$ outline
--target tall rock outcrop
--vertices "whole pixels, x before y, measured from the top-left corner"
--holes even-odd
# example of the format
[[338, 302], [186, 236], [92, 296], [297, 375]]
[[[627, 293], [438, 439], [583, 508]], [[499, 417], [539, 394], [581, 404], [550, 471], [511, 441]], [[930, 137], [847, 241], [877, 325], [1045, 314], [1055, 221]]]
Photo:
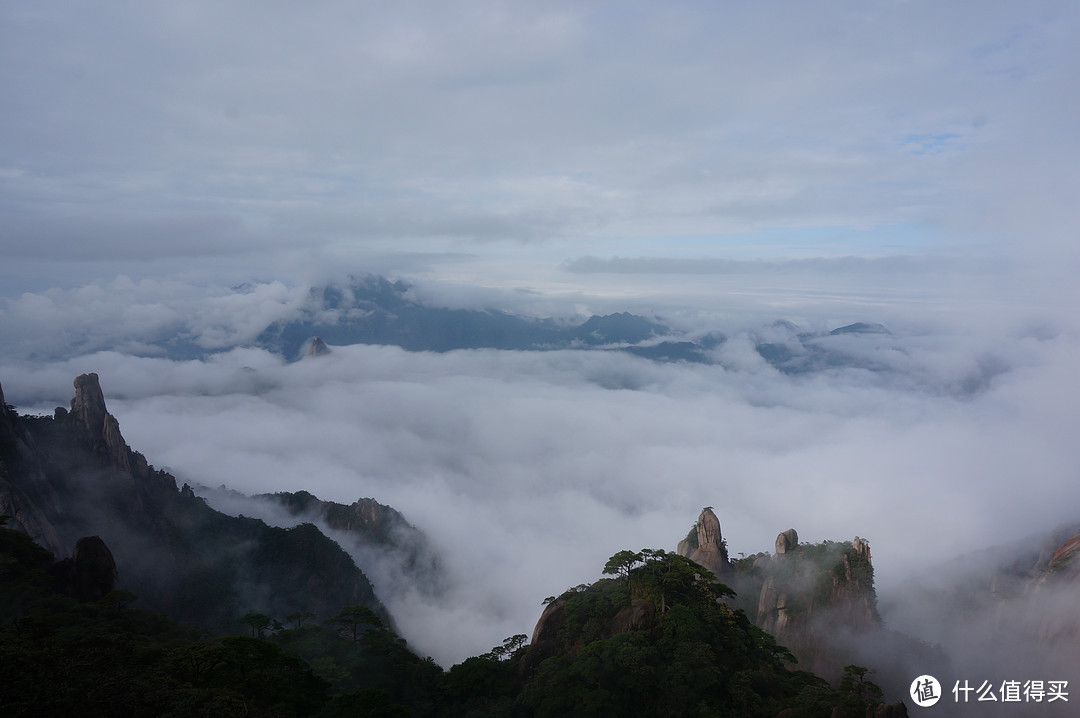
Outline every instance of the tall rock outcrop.
[[678, 544], [677, 552], [708, 568], [736, 592], [732, 605], [743, 610], [761, 628], [771, 634], [798, 658], [801, 666], [825, 676], [838, 677], [844, 665], [855, 662], [837, 639], [882, 630], [874, 584], [869, 542], [857, 536], [850, 542], [826, 541], [820, 544], [800, 544], [798, 532], [790, 528], [778, 534], [774, 544], [775, 554], [761, 553], [731, 561], [721, 534], [719, 520], [710, 508], [702, 511], [689, 535]]
[[74, 381], [75, 394], [70, 403], [70, 416], [87, 438], [96, 443], [99, 439], [103, 441], [105, 417], [108, 415], [102, 390], [96, 373], [78, 375]]
[[792, 550], [797, 546], [799, 541], [797, 532], [793, 527], [778, 534], [775, 544], [775, 552], [778, 557], [787, 553]]
[[[152, 472], [144, 456], [140, 453], [131, 450], [121, 434], [118, 420], [107, 411], [103, 392], [96, 372], [78, 376], [74, 381], [75, 395], [70, 404], [71, 409], [66, 418], [72, 422], [88, 448], [106, 463], [136, 478], [147, 479]], [[64, 416], [58, 412], [57, 417]]]
[[801, 660], [810, 662], [820, 672], [827, 673], [828, 651], [822, 648], [829, 643], [830, 634], [841, 631], [858, 633], [881, 627], [868, 542], [857, 535], [851, 543], [825, 542], [819, 545], [800, 546], [795, 528], [778, 534], [775, 544], [776, 553], [770, 562], [756, 566], [763, 569], [763, 581], [758, 597], [756, 623], [790, 648]]
[[142, 607], [165, 613], [176, 620], [227, 633], [235, 630], [237, 617], [255, 611], [280, 619], [297, 610], [311, 610], [324, 617], [336, 614], [344, 606], [362, 603], [390, 622], [369, 581], [347, 552], [309, 522], [287, 529], [269, 526], [260, 520], [216, 512], [190, 490], [178, 490], [174, 476], [153, 468], [124, 441], [117, 418], [109, 414], [97, 374], [83, 374], [74, 380], [75, 394], [68, 410], [59, 407], [53, 417], [22, 417], [0, 405], [0, 512], [12, 516], [7, 526], [29, 533], [58, 556], [66, 554], [78, 537], [99, 536], [79, 541], [75, 556], [63, 560], [70, 594], [93, 600], [115, 587], [115, 566], [123, 567], [124, 588], [138, 595]]
[[720, 522], [711, 507], [706, 507], [701, 512], [694, 526], [686, 538], [678, 543], [677, 553], [698, 563], [713, 573], [721, 581], [730, 574], [732, 570], [725, 542], [722, 535]]

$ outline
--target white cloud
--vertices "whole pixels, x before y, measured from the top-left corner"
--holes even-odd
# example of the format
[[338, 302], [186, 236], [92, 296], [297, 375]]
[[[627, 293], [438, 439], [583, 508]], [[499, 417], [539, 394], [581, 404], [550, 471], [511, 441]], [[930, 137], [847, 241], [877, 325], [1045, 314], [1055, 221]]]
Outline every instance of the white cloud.
[[[806, 540], [870, 538], [883, 594], [908, 570], [924, 562], [1045, 529], [1075, 516], [1074, 468], [1080, 458], [1068, 427], [1075, 425], [1076, 383], [1071, 378], [1076, 339], [1066, 333], [1050, 339], [930, 335], [893, 337], [907, 354], [896, 381], [849, 369], [788, 379], [761, 362], [744, 362], [736, 368], [658, 364], [612, 353], [460, 351], [445, 354], [407, 353], [392, 347], [342, 346], [323, 359], [288, 364], [257, 350], [236, 350], [206, 362], [178, 362], [105, 353], [53, 365], [8, 365], [1, 370], [8, 402], [65, 403], [74, 374], [96, 370], [129, 443], [185, 481], [254, 492], [303, 489], [344, 504], [369, 495], [400, 510], [443, 551], [452, 589], [438, 602], [393, 586], [388, 599], [405, 635], [416, 648], [448, 663], [485, 650], [513, 633], [530, 633], [543, 597], [597, 578], [606, 558], [621, 548], [674, 547], [703, 505], [715, 505], [733, 553], [767, 550], [778, 532], [794, 525]], [[950, 391], [980, 360], [990, 344], [1006, 368], [973, 395]]]
[[712, 253], [730, 247], [730, 235], [752, 235], [766, 254], [777, 245], [769, 230], [841, 227], [866, 229], [864, 248], [877, 255], [898, 222], [940, 231], [934, 242], [955, 245], [977, 232], [980, 245], [1038, 246], [1038, 252], [1075, 257], [1064, 234], [1072, 223], [1073, 76], [1078, 53], [1065, 28], [1075, 23], [1073, 4], [1049, 1], [1032, 6], [905, 3], [746, 6], [686, 4], [471, 4], [464, 8], [420, 1], [392, 8], [188, 3], [182, 8], [101, 6], [90, 13], [76, 3], [54, 3], [46, 13], [10, 7], [0, 31], [8, 59], [0, 83], [7, 101], [0, 115], [0, 181], [3, 187], [4, 253], [27, 268], [34, 261], [80, 258], [93, 263], [202, 257], [238, 266], [254, 254], [348, 247], [356, 254], [473, 249], [504, 240], [535, 260], [516, 240], [567, 242], [570, 256], [600, 252], [608, 241], [643, 241], [654, 248], [702, 241]]
[[[2, 375], [8, 400], [47, 408], [67, 401], [73, 375], [97, 370], [130, 443], [184, 478], [260, 491], [305, 488], [342, 502], [368, 493], [402, 510], [446, 548], [462, 591], [436, 607], [403, 597], [395, 610], [418, 619], [409, 638], [444, 659], [486, 649], [512, 633], [527, 632], [544, 596], [595, 576], [607, 555], [630, 544], [674, 545], [702, 504], [716, 505], [735, 550], [756, 551], [791, 524], [812, 539], [870, 533], [882, 581], [912, 556], [1042, 527], [1074, 506], [1075, 426], [1076, 185], [1076, 5], [1068, 2], [984, 3], [506, 3], [493, 1], [460, 6], [420, 1], [390, 5], [189, 2], [160, 5], [9, 4], [0, 11], [0, 214]], [[631, 310], [696, 331], [723, 330], [731, 339], [716, 351], [728, 368], [663, 366], [611, 354], [459, 352], [435, 356], [374, 347], [343, 348], [321, 362], [289, 365], [258, 350], [233, 350], [200, 364], [144, 357], [161, 337], [183, 337], [201, 348], [228, 349], [301, 307], [308, 284], [370, 271], [429, 280], [415, 294], [455, 306], [493, 305], [558, 316]], [[779, 377], [752, 348], [778, 317], [817, 331], [856, 321], [884, 322], [896, 340], [836, 339], [848, 351], [891, 368], [887, 377], [843, 368], [800, 378]]]

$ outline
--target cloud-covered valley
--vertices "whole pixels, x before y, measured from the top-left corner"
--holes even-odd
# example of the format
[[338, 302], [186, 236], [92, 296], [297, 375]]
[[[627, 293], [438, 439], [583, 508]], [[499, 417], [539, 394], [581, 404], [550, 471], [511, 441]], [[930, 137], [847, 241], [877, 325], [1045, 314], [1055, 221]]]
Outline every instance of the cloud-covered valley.
[[[776, 533], [793, 526], [805, 540], [870, 538], [882, 596], [921, 568], [966, 552], [1040, 532], [1078, 517], [1080, 490], [1074, 476], [1080, 453], [1073, 436], [1080, 390], [1074, 378], [1077, 338], [1070, 332], [1003, 327], [965, 334], [936, 328], [896, 333], [825, 337], [868, 361], [791, 375], [776, 371], [755, 349], [763, 340], [787, 341], [783, 325], [731, 326], [712, 364], [660, 363], [618, 352], [460, 350], [434, 354], [373, 345], [337, 346], [326, 356], [291, 363], [264, 350], [243, 347], [188, 361], [110, 351], [47, 362], [8, 360], [0, 370], [7, 400], [25, 410], [48, 411], [68, 400], [73, 376], [95, 370], [129, 444], [185, 482], [254, 493], [301, 490], [344, 504], [366, 496], [395, 507], [427, 534], [442, 553], [449, 590], [436, 600], [386, 575], [380, 591], [411, 644], [445, 664], [485, 650], [514, 633], [530, 633], [545, 597], [597, 578], [606, 558], [622, 548], [675, 547], [703, 505], [717, 508], [733, 556], [770, 549]], [[278, 308], [296, 293], [283, 287], [265, 301]]]

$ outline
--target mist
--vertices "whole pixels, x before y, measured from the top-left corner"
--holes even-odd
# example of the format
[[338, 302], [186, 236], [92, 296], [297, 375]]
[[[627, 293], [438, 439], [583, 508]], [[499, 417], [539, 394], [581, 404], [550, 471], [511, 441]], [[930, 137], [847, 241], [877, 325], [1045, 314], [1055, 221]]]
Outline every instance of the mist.
[[1080, 453], [1073, 436], [1080, 390], [1073, 378], [1078, 339], [1066, 326], [1050, 331], [1025, 324], [989, 323], [964, 330], [912, 314], [906, 326], [890, 335], [832, 336], [849, 354], [874, 360], [877, 370], [840, 367], [788, 377], [767, 364], [754, 350], [755, 342], [774, 338], [769, 324], [730, 323], [713, 365], [663, 364], [615, 352], [461, 350], [439, 354], [363, 345], [335, 347], [330, 355], [292, 363], [262, 350], [236, 347], [201, 361], [180, 361], [108, 351], [50, 362], [7, 361], [0, 369], [7, 400], [27, 412], [67, 404], [74, 375], [95, 370], [129, 444], [184, 483], [230, 488], [248, 494], [302, 490], [344, 504], [368, 496], [397, 509], [428, 536], [440, 554], [445, 583], [441, 594], [416, 590], [372, 556], [357, 556], [411, 646], [446, 666], [489, 649], [514, 633], [531, 633], [545, 597], [598, 578], [607, 558], [622, 548], [674, 548], [704, 505], [716, 508], [732, 557], [770, 549], [777, 532], [795, 526], [804, 541], [870, 539], [882, 603], [924, 566], [1074, 521], [1080, 492], [1074, 476]]

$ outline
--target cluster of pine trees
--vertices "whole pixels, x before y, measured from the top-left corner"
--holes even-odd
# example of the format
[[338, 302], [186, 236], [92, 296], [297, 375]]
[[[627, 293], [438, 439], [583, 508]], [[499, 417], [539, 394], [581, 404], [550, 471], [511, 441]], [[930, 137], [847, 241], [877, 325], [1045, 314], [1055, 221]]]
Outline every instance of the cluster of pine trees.
[[619, 552], [604, 570], [613, 576], [551, 598], [545, 613], [544, 640], [529, 646], [523, 634], [445, 671], [429, 659], [419, 658], [369, 607], [349, 606], [321, 622], [309, 612], [294, 612], [285, 623], [257, 612], [237, 617], [237, 635], [216, 635], [178, 625], [163, 615], [139, 610], [135, 595], [119, 589], [95, 601], [78, 602], [57, 589], [53, 556], [22, 532], [0, 527], [0, 702], [6, 716], [178, 716], [209, 715], [354, 717], [358, 716], [478, 718], [502, 716], [773, 716], [788, 708], [803, 716], [829, 716], [837, 706], [850, 715], [862, 715], [878, 698], [863, 669], [854, 668], [838, 690], [809, 673], [787, 669], [791, 654], [725, 602], [731, 591], [687, 558], [661, 551]]

